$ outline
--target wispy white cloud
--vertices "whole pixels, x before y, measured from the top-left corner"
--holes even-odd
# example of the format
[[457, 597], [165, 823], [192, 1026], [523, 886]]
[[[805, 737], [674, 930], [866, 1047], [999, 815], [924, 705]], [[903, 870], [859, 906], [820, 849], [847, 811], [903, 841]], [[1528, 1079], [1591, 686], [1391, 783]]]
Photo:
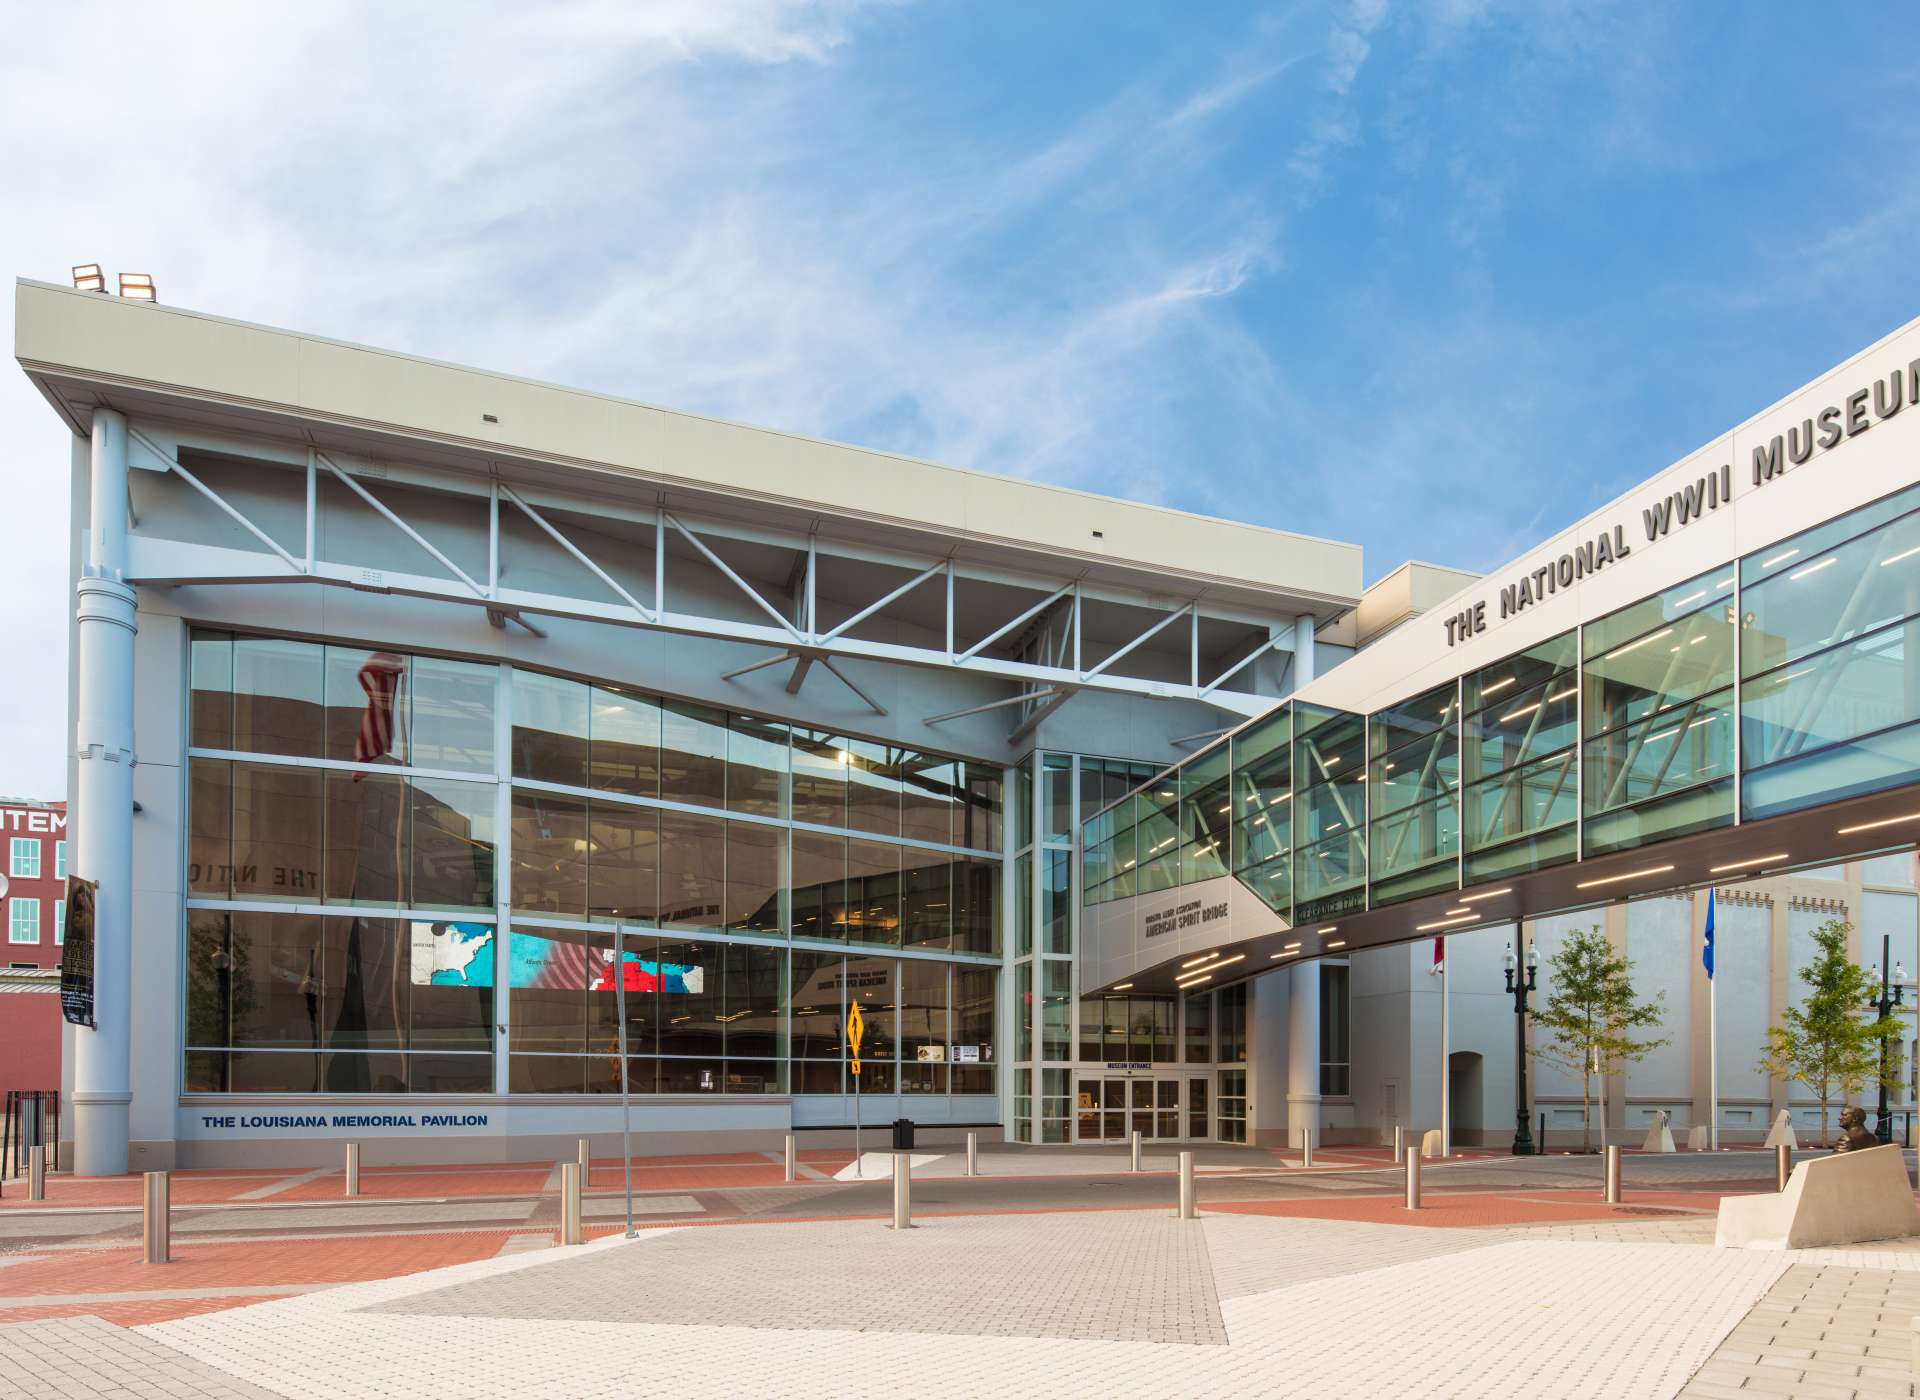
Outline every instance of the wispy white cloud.
[[[115, 27], [109, 9], [43, 15], [0, 62], [0, 170], [20, 198], [0, 235], [0, 266], [55, 278], [79, 259], [155, 272], [166, 300], [956, 462], [1161, 500], [1177, 488], [1193, 457], [1179, 419], [1195, 360], [1250, 390], [1268, 371], [1257, 343], [1218, 311], [1277, 263], [1278, 222], [1259, 193], [1195, 199], [1235, 121], [1316, 50], [1310, 9], [1262, 18], [1244, 43], [1163, 72], [1150, 65], [1108, 98], [999, 135], [933, 128], [900, 77], [862, 70], [862, 36], [904, 17], [853, 3], [572, 3], [536, 8], [262, 7], [208, 2], [157, 28], [138, 68], [103, 73], [97, 56], [62, 41], [74, 29]], [[67, 608], [56, 525], [64, 516], [65, 451], [57, 425], [14, 376], [0, 386], [0, 424], [16, 481], [32, 483], [0, 525], [0, 586], [20, 586], [20, 624], [36, 654], [59, 654]], [[49, 790], [60, 783], [59, 695], [0, 699], [0, 785]]]

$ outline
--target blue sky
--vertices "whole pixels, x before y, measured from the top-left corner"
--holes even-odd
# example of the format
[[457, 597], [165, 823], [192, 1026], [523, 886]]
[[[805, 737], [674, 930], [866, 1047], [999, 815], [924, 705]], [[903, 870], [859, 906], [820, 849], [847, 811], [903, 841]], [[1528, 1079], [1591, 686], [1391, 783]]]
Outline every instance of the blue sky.
[[[17, 14], [0, 65], [0, 249], [9, 272], [58, 280], [78, 260], [153, 272], [167, 301], [979, 467], [1362, 542], [1371, 580], [1409, 557], [1489, 569], [1920, 312], [1911, 230], [1920, 224], [1920, 28], [1883, 9], [1841, 27], [1815, 6], [1615, 7], [1591, 4], [943, 5], [662, 0], [513, 7], [183, 5], [133, 34], [109, 6]], [[0, 452], [15, 506], [0, 516], [0, 588], [12, 634], [53, 655], [64, 645], [64, 449], [56, 422], [12, 372], [0, 381]], [[57, 790], [62, 721], [58, 679], [0, 696], [0, 790]]]

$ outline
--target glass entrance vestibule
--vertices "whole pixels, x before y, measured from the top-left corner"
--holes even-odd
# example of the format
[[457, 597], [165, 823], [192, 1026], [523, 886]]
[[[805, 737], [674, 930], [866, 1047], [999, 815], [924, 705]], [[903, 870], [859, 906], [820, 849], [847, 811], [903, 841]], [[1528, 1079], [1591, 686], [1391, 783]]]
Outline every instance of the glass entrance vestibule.
[[1115, 1073], [1086, 1070], [1076, 1074], [1075, 1142], [1129, 1142], [1132, 1132], [1139, 1132], [1144, 1140], [1212, 1140], [1214, 1136], [1212, 1109], [1211, 1073]]

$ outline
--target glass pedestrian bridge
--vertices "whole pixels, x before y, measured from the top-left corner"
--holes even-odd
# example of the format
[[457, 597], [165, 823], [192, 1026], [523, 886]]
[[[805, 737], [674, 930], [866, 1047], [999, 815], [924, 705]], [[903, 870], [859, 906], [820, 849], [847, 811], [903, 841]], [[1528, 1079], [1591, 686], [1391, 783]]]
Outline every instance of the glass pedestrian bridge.
[[1348, 713], [1294, 699], [1251, 721], [1094, 815], [1083, 827], [1083, 921], [1090, 955], [1083, 994], [1122, 984], [1158, 989], [1182, 982], [1182, 953], [1194, 977], [1218, 968], [1222, 983], [1300, 957], [1420, 938], [1642, 894], [1831, 861], [1914, 841], [1920, 825], [1920, 484], [1840, 516], [1372, 713]]

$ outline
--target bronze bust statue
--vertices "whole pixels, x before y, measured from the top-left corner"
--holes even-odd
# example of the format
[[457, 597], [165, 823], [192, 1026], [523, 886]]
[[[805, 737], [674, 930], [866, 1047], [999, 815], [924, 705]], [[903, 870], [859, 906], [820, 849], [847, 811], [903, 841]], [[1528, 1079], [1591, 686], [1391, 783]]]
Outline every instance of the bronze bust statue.
[[1850, 1106], [1843, 1109], [1839, 1117], [1839, 1124], [1843, 1134], [1833, 1145], [1834, 1151], [1843, 1152], [1872, 1148], [1880, 1145], [1874, 1135], [1865, 1128], [1866, 1116], [1864, 1110], [1858, 1107]]

